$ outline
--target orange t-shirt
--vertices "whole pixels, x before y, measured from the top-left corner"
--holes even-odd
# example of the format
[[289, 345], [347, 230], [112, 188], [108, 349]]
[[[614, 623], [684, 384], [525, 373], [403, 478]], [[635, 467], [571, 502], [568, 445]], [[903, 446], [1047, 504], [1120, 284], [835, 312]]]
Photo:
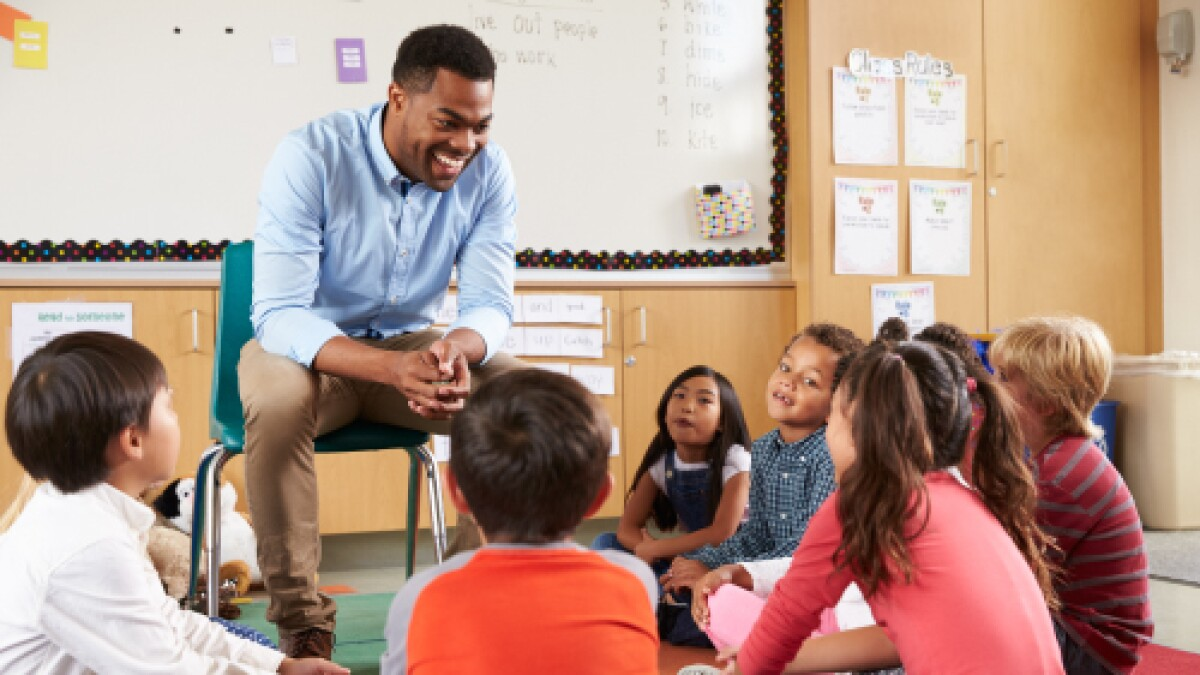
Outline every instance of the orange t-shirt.
[[657, 674], [658, 638], [653, 608], [654, 578], [648, 567], [630, 555], [614, 552], [595, 553], [569, 543], [545, 546], [488, 546], [478, 551], [460, 554], [441, 566], [413, 578], [399, 593], [390, 611], [387, 628], [388, 650], [383, 656], [381, 673], [472, 675], [497, 672], [550, 673]]

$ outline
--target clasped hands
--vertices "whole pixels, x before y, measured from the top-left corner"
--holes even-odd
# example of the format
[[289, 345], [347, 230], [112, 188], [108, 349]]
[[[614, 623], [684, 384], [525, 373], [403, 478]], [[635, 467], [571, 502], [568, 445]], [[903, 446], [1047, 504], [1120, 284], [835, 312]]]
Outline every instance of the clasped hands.
[[467, 359], [460, 347], [454, 341], [443, 339], [435, 342], [423, 351], [405, 352], [395, 352], [390, 374], [391, 384], [407, 397], [410, 409], [422, 417], [433, 420], [445, 420], [462, 409], [470, 389], [470, 373]]

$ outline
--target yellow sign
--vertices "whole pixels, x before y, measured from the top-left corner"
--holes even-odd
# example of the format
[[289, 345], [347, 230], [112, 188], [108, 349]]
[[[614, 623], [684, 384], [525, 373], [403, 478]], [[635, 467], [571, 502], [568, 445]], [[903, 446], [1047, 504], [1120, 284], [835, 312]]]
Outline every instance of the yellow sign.
[[37, 69], [48, 69], [48, 23], [43, 21], [17, 20], [14, 23], [14, 40], [13, 63], [14, 67]]

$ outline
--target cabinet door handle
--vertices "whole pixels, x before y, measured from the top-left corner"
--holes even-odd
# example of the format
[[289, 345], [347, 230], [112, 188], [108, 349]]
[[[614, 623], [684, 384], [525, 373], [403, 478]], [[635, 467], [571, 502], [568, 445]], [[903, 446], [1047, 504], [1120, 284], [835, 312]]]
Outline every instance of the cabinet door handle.
[[[996, 144], [996, 156], [997, 160], [996, 177], [998, 178], [1005, 177], [1007, 173], [1009, 154], [1008, 146], [1006, 140], [999, 140]], [[1001, 162], [1001, 153], [1003, 153], [1003, 159]]]
[[192, 325], [192, 352], [200, 352], [199, 340], [198, 309], [193, 308], [191, 311]]
[[967, 172], [966, 176], [976, 176], [979, 174], [980, 166], [979, 144], [977, 139], [972, 138], [965, 141], [971, 147], [972, 153], [972, 163], [971, 167]]
[[612, 343], [612, 331], [611, 312], [611, 308], [607, 307], [603, 307], [605, 329], [605, 336], [603, 346], [610, 346]]
[[637, 309], [639, 316], [640, 338], [637, 343], [639, 345], [644, 345], [648, 343], [647, 328], [647, 308], [644, 306], [639, 306]]

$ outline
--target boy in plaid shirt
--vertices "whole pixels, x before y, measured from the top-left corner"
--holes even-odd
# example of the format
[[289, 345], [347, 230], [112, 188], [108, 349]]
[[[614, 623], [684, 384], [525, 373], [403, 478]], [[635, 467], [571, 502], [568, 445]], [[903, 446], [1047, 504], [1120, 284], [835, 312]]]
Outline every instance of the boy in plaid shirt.
[[[808, 526], [809, 520], [835, 488], [833, 465], [825, 441], [825, 423], [829, 414], [836, 368], [841, 357], [858, 351], [865, 345], [850, 330], [833, 324], [810, 324], [790, 340], [766, 386], [768, 413], [779, 426], [753, 442], [751, 453], [750, 517], [735, 534], [717, 546], [706, 546], [675, 559], [661, 581], [667, 593], [685, 593], [710, 570], [726, 564], [791, 556]], [[675, 641], [669, 633], [664, 639]]]

